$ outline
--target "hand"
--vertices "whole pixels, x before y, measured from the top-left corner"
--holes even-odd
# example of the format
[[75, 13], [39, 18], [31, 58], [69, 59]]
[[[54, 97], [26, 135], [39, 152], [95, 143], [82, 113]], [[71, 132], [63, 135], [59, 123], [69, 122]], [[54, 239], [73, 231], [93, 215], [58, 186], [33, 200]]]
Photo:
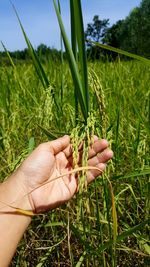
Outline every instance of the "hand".
[[[71, 145], [69, 136], [65, 136], [54, 141], [45, 143], [38, 146], [13, 174], [4, 182], [0, 186], [0, 231], [1, 235], [0, 244], [0, 266], [7, 266], [9, 265], [17, 246], [21, 238], [31, 221], [31, 213], [18, 213], [16, 207], [25, 210], [32, 211], [38, 213], [57, 207], [71, 198], [77, 190], [78, 185], [79, 173], [76, 177], [75, 173], [71, 174], [67, 174], [69, 170], [73, 170]], [[99, 140], [95, 137], [94, 143], [89, 150], [88, 166], [95, 166], [103, 170], [105, 169], [105, 164], [113, 155], [112, 151], [108, 149], [108, 144], [106, 140]], [[101, 172], [97, 170], [89, 170], [87, 173], [87, 182], [91, 182], [94, 178], [100, 174]], [[80, 160], [82, 152], [82, 147], [79, 152], [79, 167], [81, 164]], [[62, 177], [57, 179], [55, 178], [62, 174], [66, 174]]]
[[[23, 163], [16, 172], [21, 178], [25, 194], [29, 192], [28, 196], [29, 202], [31, 209], [37, 213], [41, 212], [58, 207], [61, 204], [69, 200], [75, 193], [77, 189], [78, 184], [78, 180], [75, 174], [66, 175], [60, 178], [55, 179], [58, 175], [64, 174], [73, 169], [72, 158], [72, 154], [70, 140], [69, 136], [65, 136], [54, 141], [49, 142], [39, 145]], [[95, 136], [94, 143], [89, 151], [88, 166], [95, 166], [99, 168], [103, 171], [105, 168], [105, 164], [108, 160], [112, 158], [113, 152], [108, 148], [108, 144], [106, 140], [99, 140]], [[87, 173], [87, 181], [88, 183], [95, 179], [96, 176], [100, 175], [100, 172], [97, 170], [88, 170]], [[80, 159], [79, 164], [80, 166]], [[44, 185], [42, 184], [47, 183]]]

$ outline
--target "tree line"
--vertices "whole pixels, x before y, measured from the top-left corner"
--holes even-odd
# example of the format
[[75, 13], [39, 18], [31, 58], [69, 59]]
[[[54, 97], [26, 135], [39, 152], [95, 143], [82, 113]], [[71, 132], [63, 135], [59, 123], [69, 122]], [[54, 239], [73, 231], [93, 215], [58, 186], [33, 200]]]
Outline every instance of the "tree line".
[[[135, 7], [129, 14], [126, 18], [118, 21], [109, 28], [109, 19], [100, 20], [98, 15], [93, 17], [93, 22], [88, 24], [86, 29], [85, 34], [86, 39], [105, 44], [139, 55], [150, 58], [150, 0], [143, 0], [139, 7]], [[110, 54], [114, 58], [116, 54], [109, 52], [104, 51], [98, 47], [94, 47], [88, 42], [88, 52], [91, 53], [91, 56], [94, 56], [94, 52], [96, 58], [102, 57]]]
[[150, 0], [143, 0], [140, 5], [140, 6], [133, 9], [130, 13], [124, 20], [120, 20], [116, 22], [113, 26], [108, 29], [106, 34], [104, 37], [103, 41], [107, 44], [127, 51], [133, 53], [150, 58]]
[[[46, 61], [48, 58], [52, 60], [57, 60], [60, 58], [61, 52], [54, 48], [51, 48], [44, 44], [40, 44], [37, 48], [34, 49], [41, 61]], [[31, 56], [29, 52], [28, 48], [23, 49], [25, 50], [18, 50], [11, 52], [8, 51], [8, 52], [10, 56], [13, 60], [16, 63], [26, 61], [26, 62], [30, 62], [31, 60]], [[10, 61], [8, 57], [6, 52], [4, 51], [2, 52], [0, 52], [0, 65], [2, 64], [3, 66], [3, 63], [9, 65], [10, 63]]]
[[[112, 52], [106, 51], [98, 47], [92, 45], [89, 41], [99, 42], [139, 55], [150, 58], [150, 0], [142, 0], [141, 4], [133, 9], [126, 18], [118, 21], [109, 28], [109, 19], [105, 19], [101, 20], [98, 15], [95, 15], [92, 22], [88, 23], [87, 27], [85, 31], [85, 36], [87, 47], [87, 54], [89, 59], [112, 59], [116, 58], [116, 54]], [[43, 60], [50, 58], [56, 60], [61, 57], [61, 52], [56, 49], [48, 47], [44, 44], [40, 44], [35, 50], [41, 58]], [[19, 51], [10, 52], [10, 56], [16, 61], [23, 60], [30, 60], [30, 55], [27, 47], [25, 50]], [[7, 62], [6, 52], [0, 52], [0, 58]], [[65, 52], [64, 55], [65, 58]]]

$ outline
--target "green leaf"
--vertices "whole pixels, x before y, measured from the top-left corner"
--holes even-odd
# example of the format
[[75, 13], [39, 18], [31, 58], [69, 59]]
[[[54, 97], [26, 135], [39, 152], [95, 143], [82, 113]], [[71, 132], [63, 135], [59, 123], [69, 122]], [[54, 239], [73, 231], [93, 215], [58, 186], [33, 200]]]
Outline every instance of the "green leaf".
[[150, 64], [150, 60], [148, 59], [134, 54], [120, 49], [107, 45], [106, 45], [99, 43], [89, 40], [86, 40], [86, 41], [102, 48], [106, 50], [107, 50], [118, 53], [119, 54], [125, 55], [126, 56], [140, 61], [147, 64]]
[[[77, 43], [76, 34], [75, 22], [74, 5], [72, 0], [70, 0], [70, 16], [71, 32], [71, 41], [72, 49], [76, 62], [78, 61]], [[74, 84], [74, 90], [75, 106], [75, 121], [77, 126], [77, 123], [79, 114], [78, 103], [79, 105], [78, 100], [78, 98], [77, 89]]]
[[132, 173], [130, 173], [126, 175], [122, 175], [114, 176], [113, 179], [116, 179], [114, 180], [119, 179], [124, 179], [136, 177], [148, 175], [150, 175], [150, 168], [146, 168], [148, 169], [145, 169], [141, 171], [136, 171]]
[[86, 103], [87, 110], [89, 111], [89, 96], [88, 83], [88, 79], [87, 62], [86, 53], [85, 42], [84, 33], [83, 18], [82, 14], [81, 1], [79, 0], [73, 0], [74, 11], [74, 15], [75, 21], [74, 19], [75, 25], [76, 37], [78, 46], [79, 54], [79, 60], [81, 67], [81, 72], [82, 86]]
[[44, 70], [37, 55], [35, 51], [26, 34], [20, 19], [18, 14], [14, 5], [12, 4], [14, 10], [18, 20], [23, 34], [27, 45], [29, 50], [29, 52], [33, 61], [34, 66], [37, 73], [44, 88], [48, 88], [50, 83]]
[[67, 54], [70, 68], [74, 84], [77, 91], [79, 101], [83, 116], [86, 122], [88, 115], [88, 110], [86, 105], [86, 101], [83, 88], [82, 89], [82, 85], [80, 77], [78, 68], [75, 60], [74, 55], [69, 43], [65, 30], [62, 19], [60, 14], [59, 9], [56, 3], [56, 0], [53, 0], [54, 5], [56, 13], [60, 28], [63, 39], [64, 44]]
[[43, 226], [46, 228], [49, 227], [60, 226], [64, 226], [64, 222], [60, 221], [61, 222], [49, 222]]
[[69, 136], [69, 133], [64, 132], [60, 132], [50, 131], [46, 129], [42, 126], [41, 125], [37, 125], [43, 132], [50, 140], [54, 140], [64, 135], [68, 134]]
[[28, 148], [29, 153], [31, 153], [35, 147], [35, 141], [34, 137], [32, 137], [29, 139], [29, 143]]
[[[148, 219], [139, 224], [133, 227], [126, 231], [125, 231], [121, 234], [117, 236], [117, 238], [116, 243], [117, 243], [123, 240], [129, 236], [133, 234], [137, 231], [141, 229], [143, 229], [144, 226], [150, 222], [150, 219]], [[111, 240], [109, 241], [103, 245], [99, 247], [98, 252], [99, 250], [99, 253], [103, 251], [109, 247], [113, 244], [113, 240]]]
[[84, 251], [80, 258], [79, 259], [79, 260], [75, 266], [76, 267], [80, 267], [82, 264], [84, 260], [87, 253], [88, 252]]
[[140, 245], [147, 254], [150, 255], [150, 247], [146, 241], [146, 240], [141, 239], [141, 241], [139, 237], [138, 236], [139, 243]]

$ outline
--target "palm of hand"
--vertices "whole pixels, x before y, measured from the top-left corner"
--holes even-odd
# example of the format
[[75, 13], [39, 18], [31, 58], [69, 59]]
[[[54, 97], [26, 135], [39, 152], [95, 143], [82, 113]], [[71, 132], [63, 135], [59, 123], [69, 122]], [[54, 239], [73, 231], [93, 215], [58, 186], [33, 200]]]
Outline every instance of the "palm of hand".
[[[68, 200], [73, 196], [76, 191], [77, 187], [77, 179], [75, 178], [75, 174], [68, 174], [67, 176], [68, 171], [73, 170], [72, 161], [72, 154], [69, 136], [65, 136], [54, 141], [45, 143], [37, 147], [32, 153], [24, 162], [19, 168], [23, 178], [23, 183], [25, 190], [28, 195], [31, 209], [37, 212], [45, 211], [57, 207]], [[90, 149], [89, 154], [88, 165], [100, 168], [102, 172], [105, 168], [105, 162], [112, 158], [113, 154], [111, 150], [108, 150], [108, 144], [106, 140], [99, 140], [95, 137], [94, 143]], [[96, 178], [100, 173], [100, 172], [96, 170], [92, 170], [87, 172], [87, 181], [90, 182]], [[55, 179], [62, 174], [67, 174], [63, 176], [62, 178]]]
[[56, 179], [59, 175], [66, 173], [72, 169], [71, 163], [70, 162], [63, 151], [61, 151], [55, 155], [50, 151], [48, 151], [44, 145], [40, 145], [29, 157], [23, 164], [21, 168], [26, 178], [26, 182], [28, 189], [28, 194], [33, 190], [32, 194], [29, 194], [29, 198], [32, 208], [37, 212], [41, 212], [56, 207], [70, 199], [74, 194], [76, 190], [77, 185], [74, 173], [71, 175], [64, 175], [63, 177]]

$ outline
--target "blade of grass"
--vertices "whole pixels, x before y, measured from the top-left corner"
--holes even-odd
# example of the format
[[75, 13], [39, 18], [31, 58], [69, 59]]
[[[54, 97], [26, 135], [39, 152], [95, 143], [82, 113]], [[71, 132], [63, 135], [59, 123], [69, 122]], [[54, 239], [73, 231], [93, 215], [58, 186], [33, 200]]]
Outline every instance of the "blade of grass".
[[113, 178], [114, 180], [119, 179], [125, 179], [129, 178], [142, 176], [149, 175], [150, 175], [150, 168], [146, 168], [148, 169], [145, 169], [141, 171], [137, 171], [126, 175], [122, 175], [114, 176]]
[[10, 55], [10, 54], [2, 41], [1, 42], [2, 46], [11, 64], [14, 69], [16, 70], [16, 67]]
[[72, 0], [70, 0], [70, 15], [71, 31], [71, 41], [72, 49], [74, 56], [74, 57], [77, 63], [78, 58], [77, 49], [77, 40], [76, 31], [75, 16], [74, 5], [74, 1]]
[[33, 137], [32, 136], [29, 140], [28, 148], [29, 154], [34, 150], [35, 146], [35, 138]]
[[67, 53], [69, 63], [71, 72], [75, 87], [77, 88], [78, 97], [80, 105], [85, 122], [87, 121], [88, 114], [88, 110], [86, 104], [86, 100], [84, 94], [83, 87], [82, 89], [82, 84], [80, 78], [79, 72], [74, 56], [68, 40], [63, 23], [59, 10], [59, 9], [56, 3], [56, 0], [53, 0], [54, 6], [59, 24], [61, 31], [64, 43], [65, 48]]
[[[63, 41], [61, 33], [61, 30], [60, 32], [60, 44], [61, 48], [60, 52], [61, 66], [61, 104], [62, 104], [64, 92], [64, 69], [63, 71], [64, 65], [64, 60], [63, 45]], [[58, 6], [60, 14], [61, 14], [61, 8], [60, 1], [58, 0]]]
[[[93, 252], [98, 255], [102, 252], [107, 249], [111, 246], [113, 245], [114, 240], [111, 240], [107, 242], [103, 245], [100, 245], [98, 249], [97, 247], [97, 251], [92, 245], [91, 247], [91, 243], [86, 241], [82, 239], [82, 236], [78, 228], [73, 225], [71, 225], [71, 228], [76, 237], [77, 235], [79, 239], [82, 244], [84, 244], [85, 242], [86, 250], [90, 253], [92, 253]], [[149, 224], [150, 220], [149, 218], [141, 223], [133, 227], [126, 231], [125, 231], [121, 234], [117, 236], [116, 243], [118, 243], [120, 242], [129, 236], [133, 235], [136, 231], [138, 231], [144, 227], [145, 225]]]
[[80, 267], [82, 264], [85, 258], [85, 256], [87, 253], [88, 252], [84, 251], [80, 258], [75, 267]]
[[37, 125], [44, 133], [49, 139], [53, 140], [59, 138], [61, 136], [65, 135], [66, 134], [70, 134], [68, 133], [64, 132], [66, 133], [62, 132], [52, 132], [51, 130], [51, 132], [46, 129], [42, 126], [41, 125]]
[[20, 19], [16, 9], [14, 5], [12, 3], [12, 6], [13, 8], [20, 25], [21, 29], [27, 45], [29, 50], [30, 55], [33, 61], [34, 66], [37, 73], [41, 81], [44, 88], [48, 88], [50, 83], [44, 70], [36, 53], [33, 47], [26, 34]]
[[118, 53], [119, 54], [124, 55], [131, 58], [135, 59], [147, 64], [150, 64], [150, 60], [146, 58], [139, 56], [123, 50], [110, 46], [95, 42], [90, 40], [86, 40], [86, 41], [102, 48], [106, 50], [107, 50]]
[[111, 182], [109, 182], [110, 189], [112, 202], [112, 211], [113, 225], [113, 235], [114, 245], [116, 244], [117, 236], [117, 230], [118, 226], [117, 219], [117, 214], [116, 210], [115, 199], [112, 186]]
[[[143, 229], [144, 226], [150, 222], [150, 219], [148, 219], [139, 224], [129, 229], [130, 230], [125, 231], [121, 234], [117, 236], [117, 238], [116, 243], [120, 242], [129, 236], [133, 234], [137, 231], [141, 229]], [[111, 240], [109, 241], [103, 245], [101, 246], [100, 247], [98, 250], [99, 253], [103, 251], [109, 247], [113, 244], [113, 240]]]
[[89, 111], [89, 98], [88, 81], [87, 62], [85, 44], [84, 32], [83, 19], [82, 12], [81, 1], [79, 0], [73, 0], [74, 11], [74, 15], [75, 21], [74, 19], [75, 24], [75, 28], [77, 41], [78, 44], [79, 56], [81, 67], [82, 89], [83, 87], [85, 99], [86, 103], [87, 111]]
[[[74, 7], [73, 2], [74, 1], [70, 0], [70, 15], [71, 31], [71, 41], [72, 49], [76, 62], [78, 61], [77, 50], [77, 42], [76, 35], [75, 20]], [[78, 100], [77, 89], [74, 85], [74, 90], [75, 106], [75, 124], [77, 125], [79, 113], [78, 106]]]

